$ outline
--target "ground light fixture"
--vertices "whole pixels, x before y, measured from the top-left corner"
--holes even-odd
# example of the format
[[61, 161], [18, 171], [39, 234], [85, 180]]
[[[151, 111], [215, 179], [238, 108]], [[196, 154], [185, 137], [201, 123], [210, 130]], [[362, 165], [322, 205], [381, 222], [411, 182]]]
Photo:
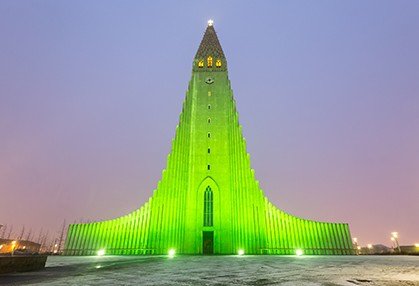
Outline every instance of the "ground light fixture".
[[176, 253], [175, 249], [169, 249], [168, 254], [169, 258], [173, 258], [174, 257]]
[[97, 256], [104, 256], [105, 254], [105, 249], [101, 249], [97, 251]]
[[296, 252], [296, 256], [302, 256], [303, 254], [303, 250], [301, 249], [297, 249]]
[[245, 254], [244, 250], [243, 249], [239, 249], [237, 253], [240, 257], [241, 256]]

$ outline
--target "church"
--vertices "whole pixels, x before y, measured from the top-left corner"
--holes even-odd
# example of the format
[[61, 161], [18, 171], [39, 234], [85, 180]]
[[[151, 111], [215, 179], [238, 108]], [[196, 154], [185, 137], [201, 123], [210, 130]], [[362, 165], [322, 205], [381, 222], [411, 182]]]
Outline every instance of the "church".
[[247, 152], [229, 79], [227, 61], [214, 28], [213, 22], [209, 21], [193, 62], [192, 74], [172, 144], [171, 151], [167, 158], [167, 165], [152, 195], [144, 205], [130, 213], [111, 220], [88, 223], [71, 224], [68, 229], [64, 255], [138, 255], [191, 254], [202, 255], [221, 254], [230, 255], [234, 254], [331, 255], [346, 255], [354, 253], [349, 227], [346, 223], [321, 222], [300, 218], [282, 211], [272, 204], [262, 191], [251, 167], [250, 158]]

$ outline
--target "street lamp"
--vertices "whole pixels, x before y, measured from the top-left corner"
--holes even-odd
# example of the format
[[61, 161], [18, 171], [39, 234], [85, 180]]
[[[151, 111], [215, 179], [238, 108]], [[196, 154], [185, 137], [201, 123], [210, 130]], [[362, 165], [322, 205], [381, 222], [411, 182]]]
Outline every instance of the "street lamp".
[[368, 244], [367, 246], [368, 250], [368, 252], [370, 255], [373, 248], [373, 245], [372, 244]]
[[391, 240], [394, 242], [399, 253], [401, 253], [401, 250], [399, 245], [398, 238], [399, 237], [398, 232], [391, 232]]
[[359, 249], [360, 251], [360, 249], [358, 245], [358, 240], [355, 236], [352, 240], [353, 242], [353, 248], [354, 248], [357, 255], [361, 254], [360, 253]]
[[12, 250], [11, 254], [13, 257], [14, 253], [14, 252], [16, 245], [17, 242], [15, 241], [16, 240], [12, 241], [11, 245], [12, 243]]

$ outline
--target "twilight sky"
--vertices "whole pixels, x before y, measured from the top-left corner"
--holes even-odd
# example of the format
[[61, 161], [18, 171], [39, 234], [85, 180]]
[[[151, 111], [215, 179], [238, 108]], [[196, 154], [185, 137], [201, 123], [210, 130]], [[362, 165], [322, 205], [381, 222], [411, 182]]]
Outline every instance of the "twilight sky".
[[390, 231], [399, 231], [401, 244], [411, 244], [419, 241], [419, 1], [198, 1], [22, 1], [2, 0], [0, 4], [0, 224], [13, 225], [16, 235], [24, 225], [37, 236], [41, 228], [56, 236], [64, 218], [68, 222], [115, 218], [141, 206], [152, 193], [164, 167], [191, 73], [192, 61], [208, 21], [211, 17], [228, 60], [230, 77], [253, 168], [264, 192], [277, 207], [297, 216], [324, 221], [348, 222], [353, 236], [363, 245], [370, 243], [390, 244]]

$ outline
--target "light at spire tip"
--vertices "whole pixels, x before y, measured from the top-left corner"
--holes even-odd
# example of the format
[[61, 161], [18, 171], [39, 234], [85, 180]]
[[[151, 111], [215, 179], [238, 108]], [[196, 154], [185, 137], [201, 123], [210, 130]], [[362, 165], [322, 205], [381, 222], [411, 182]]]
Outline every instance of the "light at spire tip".
[[209, 19], [207, 23], [208, 23], [208, 26], [213, 26], [214, 21], [211, 19]]

